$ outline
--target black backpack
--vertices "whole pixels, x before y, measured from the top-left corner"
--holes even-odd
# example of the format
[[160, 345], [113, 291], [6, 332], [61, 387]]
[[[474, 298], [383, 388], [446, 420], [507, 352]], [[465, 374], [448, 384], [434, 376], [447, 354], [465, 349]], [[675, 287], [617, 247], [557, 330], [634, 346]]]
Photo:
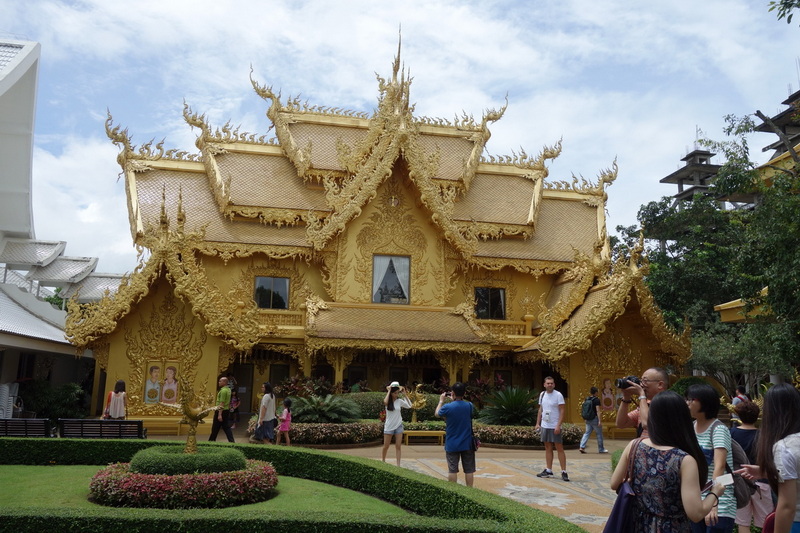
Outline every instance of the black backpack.
[[597, 418], [597, 414], [595, 406], [594, 397], [590, 396], [585, 399], [582, 405], [581, 411], [581, 415], [583, 419], [588, 420], [592, 420]]

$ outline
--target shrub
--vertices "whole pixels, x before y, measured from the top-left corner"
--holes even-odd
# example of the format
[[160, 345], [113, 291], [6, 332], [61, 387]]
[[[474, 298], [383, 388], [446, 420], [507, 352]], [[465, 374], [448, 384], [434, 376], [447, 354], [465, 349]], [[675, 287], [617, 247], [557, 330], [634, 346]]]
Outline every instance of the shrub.
[[293, 444], [322, 445], [361, 444], [377, 441], [383, 439], [383, 424], [376, 423], [316, 424], [293, 423], [290, 432], [290, 437]]
[[329, 394], [324, 397], [312, 395], [310, 398], [296, 398], [292, 408], [292, 421], [310, 423], [325, 423], [346, 422], [361, 418], [360, 410], [357, 404], [348, 397]]
[[[347, 394], [347, 398], [351, 399], [361, 408], [361, 417], [365, 419], [379, 419], [380, 412], [384, 409], [383, 401], [387, 392], [363, 392]], [[425, 393], [426, 403], [421, 409], [417, 410], [417, 421], [433, 420], [437, 419], [434, 413], [440, 395]], [[402, 417], [404, 421], [409, 422], [413, 413], [411, 409], [402, 409]]]
[[38, 418], [48, 418], [54, 421], [60, 418], [85, 418], [89, 411], [84, 407], [85, 393], [78, 383], [68, 383], [54, 388], [48, 381], [36, 380], [21, 383], [19, 394], [27, 411], [35, 412]]
[[534, 425], [536, 421], [537, 410], [536, 393], [526, 388], [511, 387], [501, 390], [497, 390], [486, 399], [487, 406], [481, 411], [478, 420], [484, 423], [494, 425]]
[[[278, 483], [276, 471], [268, 462], [248, 460], [244, 469], [235, 471], [199, 474], [163, 475], [132, 472], [128, 463], [117, 463], [104, 468], [93, 477], [90, 483], [90, 496], [96, 504], [120, 507], [139, 507], [172, 509], [191, 508], [220, 508], [264, 501], [273, 495], [273, 489]], [[236, 452], [243, 456], [238, 450], [231, 450]]]
[[173, 475], [183, 474], [225, 472], [243, 470], [247, 467], [245, 457], [240, 450], [229, 448], [199, 448], [197, 453], [191, 454], [184, 453], [184, 446], [158, 446], [142, 450], [136, 453], [130, 461], [130, 471], [135, 473]]
[[[492, 444], [522, 446], [543, 446], [541, 439], [540, 432], [534, 430], [532, 426], [487, 426], [479, 424], [474, 426], [474, 432], [480, 439], [483, 444]], [[561, 433], [563, 444], [568, 445], [578, 445], [585, 429], [576, 425], [563, 423]]]
[[336, 387], [324, 377], [315, 378], [299, 376], [295, 376], [283, 381], [274, 388], [275, 395], [279, 397], [299, 397], [322, 396], [333, 394]]
[[685, 377], [678, 380], [669, 388], [679, 394], [680, 396], [684, 397], [689, 386], [697, 384], [708, 384], [708, 381], [700, 377], [693, 376], [691, 377]]

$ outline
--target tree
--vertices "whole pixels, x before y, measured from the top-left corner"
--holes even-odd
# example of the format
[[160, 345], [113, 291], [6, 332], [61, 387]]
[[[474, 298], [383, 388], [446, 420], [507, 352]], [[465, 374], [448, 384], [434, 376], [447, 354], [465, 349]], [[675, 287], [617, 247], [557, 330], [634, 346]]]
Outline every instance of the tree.
[[777, 10], [778, 20], [786, 19], [787, 24], [791, 24], [794, 10], [800, 8], [800, 0], [778, 0], [769, 2], [769, 11], [772, 12]]
[[708, 196], [698, 195], [691, 201], [673, 207], [672, 198], [666, 197], [658, 202], [651, 202], [641, 207], [638, 214], [641, 227], [616, 227], [629, 245], [638, 235], [639, 231], [643, 232], [651, 270], [645, 281], [663, 312], [667, 322], [677, 329], [682, 329], [687, 318], [695, 332], [704, 330], [719, 319], [712, 309], [715, 304], [737, 298], [730, 280], [730, 268], [742, 242], [741, 227], [748, 213], [722, 210], [717, 201]]
[[733, 264], [733, 282], [739, 297], [745, 299], [748, 311], [760, 305], [768, 311], [758, 319], [765, 323], [761, 330], [765, 337], [762, 347], [767, 346], [788, 365], [797, 366], [800, 362], [800, 277], [796, 276], [800, 269], [800, 162], [800, 158], [789, 141], [771, 121], [757, 110], [756, 115], [778, 133], [790, 157], [784, 158], [780, 164], [771, 164], [759, 169], [742, 155], [746, 152], [746, 136], [755, 129], [751, 117], [725, 117], [728, 124], [724, 132], [732, 139], [723, 142], [703, 141], [705, 145], [724, 154], [729, 159], [718, 174], [712, 189], [718, 194], [753, 194], [757, 201], [748, 221], [743, 227], [744, 242]]

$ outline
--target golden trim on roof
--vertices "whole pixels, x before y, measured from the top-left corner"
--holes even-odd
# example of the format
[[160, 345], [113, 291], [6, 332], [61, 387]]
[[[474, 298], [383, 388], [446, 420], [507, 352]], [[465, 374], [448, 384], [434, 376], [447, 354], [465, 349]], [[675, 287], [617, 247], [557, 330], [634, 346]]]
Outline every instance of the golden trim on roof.
[[547, 325], [543, 328], [542, 335], [533, 343], [547, 359], [553, 361], [568, 357], [576, 352], [588, 350], [594, 339], [600, 335], [624, 313], [635, 290], [639, 302], [641, 315], [650, 323], [653, 333], [659, 341], [663, 350], [671, 355], [677, 364], [684, 364], [690, 356], [690, 332], [687, 328], [680, 336], [673, 332], [663, 320], [661, 313], [642, 278], [647, 274], [649, 266], [645, 258], [641, 256], [642, 244], [640, 239], [640, 244], [633, 249], [626, 263], [623, 257], [614, 267], [612, 274], [595, 287], [596, 290], [603, 290], [607, 296], [591, 307], [588, 314], [579, 322], [571, 320], [561, 326]]
[[423, 352], [448, 353], [450, 352], [475, 355], [487, 362], [491, 355], [491, 346], [487, 344], [434, 341], [425, 341], [393, 340], [320, 338], [307, 335], [306, 340], [307, 351], [314, 355], [326, 350], [354, 349], [359, 350], [383, 350], [396, 356], [401, 359], [410, 353]]
[[[577, 308], [584, 303], [587, 294], [597, 278], [607, 271], [608, 265], [601, 261], [599, 254], [589, 257], [576, 250], [573, 267], [565, 273], [560, 281], [570, 284], [570, 289], [566, 297], [562, 297], [552, 308], [546, 309], [545, 300], [546, 295], [542, 295], [541, 306], [545, 311], [537, 318], [544, 329], [555, 329], [568, 319]], [[600, 245], [594, 248], [599, 249]]]
[[286, 332], [285, 328], [275, 327], [275, 331], [266, 331], [267, 325], [260, 318], [258, 309], [252, 299], [241, 301], [237, 292], [223, 293], [210, 281], [203, 266], [196, 256], [196, 251], [203, 241], [203, 233], [184, 233], [185, 216], [179, 202], [177, 230], [170, 230], [163, 203], [161, 221], [158, 226], [150, 224], [146, 227], [141, 238], [141, 245], [149, 249], [152, 254], [146, 264], [140, 263], [129, 277], [124, 277], [116, 294], [111, 297], [105, 297], [96, 303], [79, 305], [75, 296], [68, 312], [65, 330], [68, 340], [82, 350], [92, 342], [114, 331], [123, 317], [131, 312], [133, 306], [149, 293], [158, 276], [164, 274], [173, 286], [175, 294], [189, 302], [193, 313], [204, 320], [206, 332], [221, 339], [237, 350], [248, 351], [266, 334], [280, 336]]

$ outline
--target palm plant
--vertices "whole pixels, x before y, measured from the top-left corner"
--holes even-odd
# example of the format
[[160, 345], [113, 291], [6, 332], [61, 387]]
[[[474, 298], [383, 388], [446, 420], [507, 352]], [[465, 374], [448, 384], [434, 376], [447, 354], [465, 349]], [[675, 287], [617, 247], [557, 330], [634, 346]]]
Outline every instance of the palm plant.
[[503, 390], [497, 390], [485, 399], [486, 407], [480, 411], [478, 421], [490, 425], [534, 425], [538, 408], [536, 393], [526, 388], [510, 387]]
[[338, 423], [349, 422], [360, 418], [361, 414], [359, 406], [354, 401], [342, 396], [329, 394], [324, 397], [313, 395], [307, 398], [296, 398], [292, 407], [292, 422], [315, 423]]

